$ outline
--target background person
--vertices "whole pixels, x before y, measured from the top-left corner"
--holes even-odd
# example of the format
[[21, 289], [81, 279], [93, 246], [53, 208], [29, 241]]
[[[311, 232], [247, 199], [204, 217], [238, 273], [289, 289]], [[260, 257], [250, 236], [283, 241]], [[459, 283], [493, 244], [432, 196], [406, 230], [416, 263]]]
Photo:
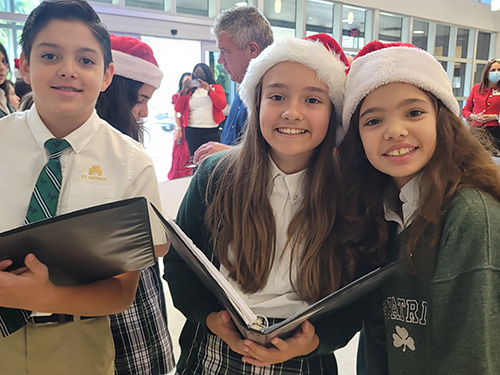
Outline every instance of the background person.
[[494, 59], [489, 61], [485, 66], [482, 73], [481, 82], [473, 86], [466, 103], [462, 111], [462, 116], [473, 126], [478, 126], [482, 127], [494, 137], [497, 143], [496, 147], [500, 146], [500, 128], [499, 124], [500, 102], [500, 59]]
[[18, 97], [15, 91], [15, 87], [11, 80], [6, 80], [8, 91], [8, 101], [9, 103], [15, 111], [19, 110], [20, 100], [19, 95]]
[[32, 91], [31, 87], [32, 86], [25, 82], [19, 69], [19, 60], [20, 59], [16, 58], [14, 60], [15, 64], [14, 71], [14, 75], [16, 79], [14, 84], [15, 90], [16, 95], [22, 100], [23, 97], [28, 93]]
[[225, 94], [221, 85], [215, 83], [210, 67], [203, 63], [199, 63], [194, 68], [190, 79], [184, 81], [182, 88], [174, 106], [176, 112], [180, 113], [184, 125], [185, 137], [188, 146], [190, 157], [202, 145], [208, 142], [213, 141], [218, 142], [220, 138], [218, 126], [226, 117], [222, 112], [226, 105], [226, 101]]
[[[270, 23], [254, 6], [244, 6], [234, 8], [224, 11], [218, 16], [213, 25], [212, 32], [215, 36], [220, 53], [218, 63], [222, 64], [234, 82], [241, 83], [245, 75], [249, 62], [260, 54], [265, 48], [273, 43], [273, 34]], [[221, 142], [209, 142], [199, 148], [194, 154], [193, 161], [197, 165], [207, 156], [220, 151], [225, 150], [239, 142], [242, 136], [247, 117], [247, 110], [239, 95], [239, 90], [232, 104], [221, 135]]]
[[174, 106], [174, 115], [176, 126], [174, 141], [172, 152], [172, 165], [167, 176], [169, 180], [192, 175], [193, 169], [191, 168], [186, 168], [185, 166], [188, 162], [190, 158], [189, 151], [185, 138], [185, 126], [183, 118], [180, 113], [175, 111], [175, 105], [182, 89], [185, 81], [191, 78], [191, 72], [186, 72], [181, 75], [179, 82], [178, 90], [172, 97], [172, 103]]
[[9, 85], [10, 67], [8, 58], [7, 53], [4, 46], [0, 43], [0, 107], [0, 118], [5, 116], [16, 111], [16, 110], [12, 105], [9, 100]]
[[[175, 371], [172, 345], [168, 329], [165, 297], [157, 262], [154, 266], [141, 270], [137, 292], [131, 306], [119, 314], [110, 315], [112, 331], [116, 350], [115, 363], [115, 374], [120, 375], [140, 374], [163, 375]], [[145, 43], [135, 37], [110, 35], [112, 55], [115, 69], [115, 74], [110, 85], [99, 97], [97, 104], [97, 112], [114, 127], [138, 141], [142, 134], [140, 119], [148, 116], [148, 103], [156, 89], [160, 87], [163, 75], [155, 59], [152, 49]], [[166, 253], [155, 248], [156, 256], [162, 256]]]

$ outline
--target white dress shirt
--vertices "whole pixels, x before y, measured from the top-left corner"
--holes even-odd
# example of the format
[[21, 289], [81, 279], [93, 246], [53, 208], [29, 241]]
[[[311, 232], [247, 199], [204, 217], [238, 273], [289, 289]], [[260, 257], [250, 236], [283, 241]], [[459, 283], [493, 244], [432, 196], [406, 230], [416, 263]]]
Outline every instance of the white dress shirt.
[[[419, 188], [419, 177], [416, 176], [404, 185], [399, 192], [394, 185], [389, 186], [384, 193], [384, 213], [386, 221], [393, 221], [398, 223], [398, 231], [399, 233], [410, 225], [413, 221], [415, 217], [414, 215], [418, 207], [420, 197]], [[400, 204], [401, 209], [398, 208]]]
[[[157, 181], [153, 163], [140, 144], [125, 136], [98, 117], [95, 111], [82, 126], [63, 138], [71, 145], [60, 157], [63, 180], [56, 214], [61, 214], [95, 205], [133, 197], [143, 196], [161, 208]], [[5, 231], [22, 225], [27, 211], [32, 192], [41, 170], [49, 158], [49, 154], [43, 145], [47, 140], [54, 137], [44, 124], [33, 105], [31, 110], [12, 114], [0, 120], [0, 129], [3, 136], [0, 140], [0, 156], [2, 160], [0, 164], [0, 231]], [[158, 221], [153, 221], [155, 244], [165, 243], [165, 236]]]
[[[292, 288], [289, 275], [291, 267], [294, 281], [296, 277], [296, 266], [290, 263], [290, 247], [284, 248], [288, 238], [288, 225], [300, 206], [304, 194], [303, 183], [305, 170], [289, 175], [282, 172], [271, 159], [271, 173], [268, 186], [268, 194], [276, 223], [276, 250], [273, 263], [267, 283], [264, 288], [252, 294], [247, 294], [243, 292], [238, 284], [228, 276], [228, 270], [221, 266], [221, 272], [244, 299], [254, 313], [268, 317], [279, 318], [286, 318], [309, 305], [302, 301]], [[229, 252], [229, 261], [233, 260], [232, 248]], [[300, 256], [301, 252], [295, 254]]]

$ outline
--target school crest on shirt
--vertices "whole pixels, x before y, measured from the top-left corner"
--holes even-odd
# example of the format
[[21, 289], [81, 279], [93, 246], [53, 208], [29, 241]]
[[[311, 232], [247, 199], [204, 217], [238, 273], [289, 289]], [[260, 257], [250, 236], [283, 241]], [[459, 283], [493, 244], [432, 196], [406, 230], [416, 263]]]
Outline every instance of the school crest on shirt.
[[[383, 306], [385, 322], [391, 321], [394, 322], [401, 322], [401, 326], [396, 324], [395, 327], [395, 332], [392, 333], [393, 345], [396, 348], [400, 348], [404, 353], [408, 350], [412, 351], [416, 351], [416, 345], [409, 330], [416, 325], [421, 326], [425, 326], [427, 323], [427, 317], [428, 305], [427, 301], [417, 301], [416, 299], [398, 298], [394, 296], [386, 297]], [[403, 324], [407, 327], [402, 326]]]
[[393, 345], [397, 348], [401, 347], [403, 352], [406, 352], [406, 349], [411, 349], [409, 350], [415, 351], [415, 345], [414, 341], [412, 337], [411, 338], [408, 331], [405, 327], [395, 326], [395, 328], [396, 332], [392, 334], [393, 341]]
[[98, 165], [92, 165], [89, 169], [87, 174], [82, 174], [81, 177], [82, 179], [91, 180], [106, 181], [106, 177], [103, 177], [103, 172], [100, 166]]

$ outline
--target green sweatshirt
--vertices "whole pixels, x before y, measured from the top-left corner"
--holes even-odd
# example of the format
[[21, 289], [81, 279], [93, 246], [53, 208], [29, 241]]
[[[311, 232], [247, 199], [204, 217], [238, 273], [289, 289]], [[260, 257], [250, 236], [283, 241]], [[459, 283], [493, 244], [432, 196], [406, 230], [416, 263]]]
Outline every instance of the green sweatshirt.
[[[444, 211], [444, 223], [436, 258], [424, 256], [431, 237], [421, 239], [415, 273], [406, 272], [394, 277], [368, 299], [364, 325], [366, 360], [366, 374], [443, 375], [496, 375], [500, 374], [500, 204], [484, 193], [472, 188], [463, 188], [453, 199]], [[407, 233], [406, 229], [398, 236], [393, 236], [392, 251], [396, 256]]]

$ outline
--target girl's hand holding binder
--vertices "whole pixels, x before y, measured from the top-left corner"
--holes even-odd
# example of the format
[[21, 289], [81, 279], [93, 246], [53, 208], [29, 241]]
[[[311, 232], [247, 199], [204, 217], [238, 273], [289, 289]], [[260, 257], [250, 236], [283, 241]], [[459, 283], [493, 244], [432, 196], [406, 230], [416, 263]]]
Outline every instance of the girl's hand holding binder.
[[304, 321], [294, 335], [285, 340], [278, 337], [273, 338], [271, 342], [274, 347], [268, 348], [248, 339], [244, 340], [244, 353], [243, 361], [256, 366], [267, 366], [272, 364], [284, 362], [295, 357], [307, 355], [314, 351], [319, 346], [319, 339], [315, 332], [314, 326], [308, 321]]
[[244, 350], [245, 345], [240, 333], [232, 321], [230, 315], [227, 311], [223, 310], [224, 311], [214, 312], [208, 315], [206, 319], [206, 324], [212, 333], [216, 335], [222, 339], [233, 351], [242, 355], [246, 355], [246, 352]]
[[206, 323], [211, 332], [219, 337], [235, 352], [243, 355], [243, 361], [256, 366], [265, 366], [286, 361], [295, 357], [309, 354], [315, 350], [319, 344], [319, 338], [315, 333], [315, 329], [313, 325], [307, 321], [303, 322], [300, 327], [293, 336], [285, 340], [275, 337], [271, 342], [275, 347], [268, 348], [248, 339], [242, 339], [240, 333], [232, 321], [229, 312], [225, 311], [213, 312], [207, 316]]

